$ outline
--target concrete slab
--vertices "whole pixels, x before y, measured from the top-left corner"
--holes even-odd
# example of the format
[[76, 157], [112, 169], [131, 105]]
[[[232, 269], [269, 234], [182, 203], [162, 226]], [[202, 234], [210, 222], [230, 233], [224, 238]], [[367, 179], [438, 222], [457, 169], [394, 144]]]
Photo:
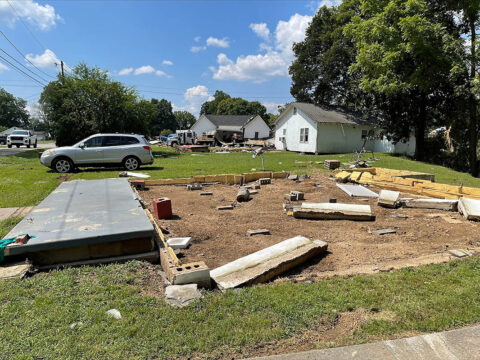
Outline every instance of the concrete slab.
[[0, 280], [6, 279], [9, 278], [23, 278], [32, 267], [32, 265], [25, 262], [21, 262], [19, 263], [7, 264], [3, 264], [3, 266], [0, 266]]
[[374, 198], [378, 198], [378, 194], [368, 189], [361, 185], [341, 184], [337, 183], [336, 185], [342, 190], [350, 196], [353, 197], [361, 197]]
[[319, 350], [282, 355], [269, 356], [265, 357], [257, 357], [256, 360], [335, 360], [344, 359], [367, 360], [480, 360], [480, 326], [476, 326], [466, 328], [438, 333], [429, 334], [413, 337], [366, 344]]
[[301, 236], [297, 236], [256, 252], [215, 269], [210, 272], [212, 278], [217, 284], [220, 289], [224, 290], [242, 286], [246, 286], [267, 281], [280, 274], [304, 262], [309, 259], [326, 251], [328, 246], [326, 242], [318, 240], [313, 241], [307, 238]]
[[165, 292], [166, 302], [174, 306], [181, 307], [186, 306], [195, 300], [201, 298], [202, 296], [201, 292], [197, 289], [197, 284], [190, 284], [186, 285], [172, 285], [166, 287]]
[[[154, 228], [129, 184], [127, 177], [97, 180], [80, 180], [62, 183], [4, 237], [9, 238], [25, 233], [37, 236], [24, 245], [7, 246], [5, 253], [6, 261], [9, 256], [29, 254], [38, 252], [122, 242], [129, 240], [153, 238], [155, 234]], [[101, 254], [107, 256], [111, 254]]]
[[375, 219], [372, 214], [370, 205], [345, 204], [339, 203], [304, 203], [299, 207], [293, 207], [293, 216], [296, 218], [315, 219], [324, 220], [347, 220], [370, 221]]
[[431, 199], [416, 199], [408, 200], [404, 201], [404, 206], [410, 208], [434, 209], [449, 211], [456, 211], [457, 209], [458, 200], [435, 199]]
[[461, 214], [466, 218], [469, 220], [480, 221], [480, 200], [477, 200], [461, 197], [458, 203], [458, 209]]
[[191, 237], [178, 237], [176, 238], [171, 238], [167, 240], [167, 244], [173, 249], [185, 249], [190, 245], [191, 241]]
[[387, 190], [381, 190], [379, 194], [378, 202], [377, 204], [382, 207], [393, 208], [397, 207], [399, 200], [400, 196], [400, 192]]
[[34, 207], [15, 207], [11, 208], [0, 208], [0, 221], [13, 217], [23, 217], [27, 215], [33, 208]]

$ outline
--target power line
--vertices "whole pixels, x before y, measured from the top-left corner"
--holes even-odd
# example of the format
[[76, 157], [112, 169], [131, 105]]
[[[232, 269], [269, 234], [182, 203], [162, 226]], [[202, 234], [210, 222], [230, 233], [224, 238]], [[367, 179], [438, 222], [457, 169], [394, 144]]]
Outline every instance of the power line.
[[48, 74], [41, 70], [30, 61], [9, 39], [3, 32], [3, 31], [0, 30], [0, 34], [10, 43], [23, 58], [39, 71], [47, 76], [51, 77], [52, 78], [56, 78], [53, 76]]
[[42, 87], [47, 85], [43, 84], [39, 81], [23, 71], [10, 62], [2, 56], [0, 54], [0, 59], [4, 61], [6, 63], [15, 68], [15, 69], [31, 79], [42, 86]]
[[43, 78], [39, 75], [26, 67], [25, 65], [20, 62], [15, 58], [4, 50], [5, 49], [0, 48], [0, 52], [1, 51], [17, 63], [25, 69], [42, 80], [46, 82], [49, 82]]

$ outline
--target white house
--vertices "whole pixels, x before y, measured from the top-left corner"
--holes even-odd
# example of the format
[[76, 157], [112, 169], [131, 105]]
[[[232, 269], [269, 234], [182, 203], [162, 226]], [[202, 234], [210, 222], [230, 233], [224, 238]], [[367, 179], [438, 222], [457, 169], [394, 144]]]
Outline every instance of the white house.
[[197, 135], [203, 135], [214, 130], [238, 132], [243, 134], [244, 139], [265, 139], [269, 137], [270, 129], [263, 119], [258, 115], [210, 115], [202, 114], [191, 128]]
[[282, 150], [311, 153], [348, 153], [361, 150], [365, 141], [365, 149], [377, 152], [400, 153], [414, 155], [416, 143], [414, 135], [406, 142], [393, 143], [386, 138], [376, 124], [376, 119], [364, 119], [361, 114], [337, 108], [327, 108], [305, 103], [291, 103], [275, 121], [275, 148]]

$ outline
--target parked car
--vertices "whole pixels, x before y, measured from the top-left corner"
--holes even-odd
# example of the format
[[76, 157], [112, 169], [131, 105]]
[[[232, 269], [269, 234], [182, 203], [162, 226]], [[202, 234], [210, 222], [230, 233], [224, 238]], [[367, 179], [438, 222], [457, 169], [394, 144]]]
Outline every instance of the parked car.
[[7, 136], [7, 144], [8, 148], [11, 148], [14, 144], [17, 148], [23, 145], [29, 148], [33, 145], [34, 148], [38, 147], [37, 146], [37, 139], [36, 135], [34, 135], [32, 131], [28, 130], [14, 130], [11, 134]]
[[168, 146], [187, 145], [191, 145], [195, 143], [195, 134], [193, 131], [189, 130], [178, 130], [177, 129], [176, 134], [172, 134], [168, 136], [167, 143]]
[[70, 147], [61, 147], [44, 151], [39, 161], [44, 165], [60, 173], [65, 173], [70, 172], [79, 167], [103, 166], [104, 167], [122, 165], [127, 171], [133, 171], [139, 169], [141, 165], [148, 165], [153, 163], [154, 159], [151, 148], [147, 140], [142, 135], [126, 134], [95, 134]]

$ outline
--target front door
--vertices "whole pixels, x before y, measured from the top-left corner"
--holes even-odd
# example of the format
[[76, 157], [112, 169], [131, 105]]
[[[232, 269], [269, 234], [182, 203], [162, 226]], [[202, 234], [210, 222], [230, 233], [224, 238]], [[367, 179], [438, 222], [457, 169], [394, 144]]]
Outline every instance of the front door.
[[84, 142], [84, 148], [79, 148], [76, 152], [76, 156], [75, 163], [80, 164], [87, 164], [91, 163], [100, 164], [104, 162], [102, 143], [103, 139], [103, 136], [96, 136], [89, 139]]

